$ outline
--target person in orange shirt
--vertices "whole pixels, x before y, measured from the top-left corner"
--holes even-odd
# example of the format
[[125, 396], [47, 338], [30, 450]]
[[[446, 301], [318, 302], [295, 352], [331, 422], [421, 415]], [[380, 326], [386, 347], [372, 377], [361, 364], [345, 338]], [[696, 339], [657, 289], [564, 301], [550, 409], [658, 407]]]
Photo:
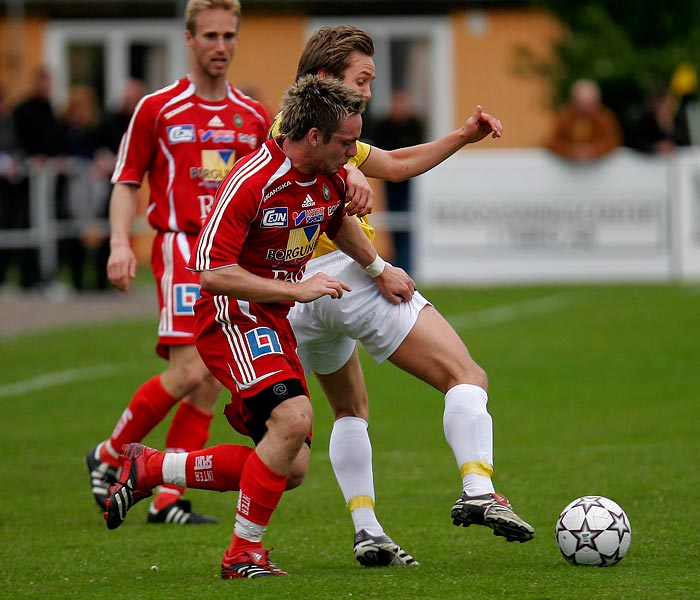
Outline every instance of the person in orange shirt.
[[571, 89], [570, 102], [561, 109], [556, 118], [552, 132], [546, 143], [547, 148], [564, 159], [580, 163], [593, 162], [606, 156], [622, 145], [623, 141], [622, 129], [618, 120], [613, 111], [601, 103], [600, 89], [596, 81], [581, 79], [574, 82]]

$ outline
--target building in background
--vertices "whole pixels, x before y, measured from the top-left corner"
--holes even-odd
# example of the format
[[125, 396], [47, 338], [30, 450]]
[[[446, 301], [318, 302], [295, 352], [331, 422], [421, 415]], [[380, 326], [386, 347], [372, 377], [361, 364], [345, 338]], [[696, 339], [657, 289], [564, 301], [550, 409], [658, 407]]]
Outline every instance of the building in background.
[[[505, 134], [498, 148], [539, 146], [549, 120], [545, 82], [517, 74], [518, 47], [527, 47], [533, 55], [546, 56], [550, 51], [550, 42], [562, 29], [552, 17], [522, 1], [454, 1], [407, 2], [395, 0], [360, 0], [351, 4], [337, 0], [243, 0], [244, 21], [237, 57], [236, 86], [253, 90], [272, 112], [295, 73], [297, 60], [308, 34], [325, 24], [351, 23], [368, 31], [375, 40], [377, 72], [385, 74], [377, 79], [368, 117], [387, 113], [393, 80], [402, 79], [410, 72], [410, 91], [418, 112], [426, 116], [428, 137], [437, 137], [457, 127], [479, 102], [504, 122]], [[0, 83], [11, 84], [12, 92], [20, 97], [29, 87], [29, 74], [44, 63], [54, 72], [57, 105], [64, 101], [69, 88], [76, 83], [93, 85], [104, 107], [113, 106], [119, 99], [128, 78], [144, 79], [151, 90], [176, 79], [186, 68], [186, 57], [181, 45], [183, 0], [101, 0], [8, 0], [0, 6]]]

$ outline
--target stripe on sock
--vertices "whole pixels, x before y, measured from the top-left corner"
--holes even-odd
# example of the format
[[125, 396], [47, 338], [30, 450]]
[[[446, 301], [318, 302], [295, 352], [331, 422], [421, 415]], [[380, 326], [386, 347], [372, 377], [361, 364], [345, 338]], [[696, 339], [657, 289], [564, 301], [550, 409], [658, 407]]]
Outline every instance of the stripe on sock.
[[470, 461], [463, 464], [460, 468], [461, 477], [463, 477], [469, 474], [474, 474], [490, 478], [493, 476], [493, 467], [484, 461]]
[[359, 508], [366, 508], [375, 509], [375, 501], [369, 496], [357, 496], [350, 499], [348, 503], [348, 507], [351, 512]]
[[162, 469], [163, 477], [163, 482], [174, 485], [186, 487], [186, 470], [185, 470], [188, 453], [165, 453]]

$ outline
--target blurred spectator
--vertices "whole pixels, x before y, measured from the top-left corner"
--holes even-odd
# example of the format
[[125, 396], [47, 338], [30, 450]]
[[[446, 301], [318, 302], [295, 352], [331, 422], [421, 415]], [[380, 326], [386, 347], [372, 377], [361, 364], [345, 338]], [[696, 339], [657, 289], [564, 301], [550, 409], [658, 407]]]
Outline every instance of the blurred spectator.
[[[97, 127], [96, 149], [94, 154], [92, 172], [94, 183], [90, 198], [92, 202], [93, 216], [106, 221], [109, 217], [109, 201], [112, 189], [110, 179], [116, 165], [116, 158], [122, 138], [128, 127], [134, 111], [146, 92], [145, 82], [139, 79], [133, 78], [126, 81], [118, 107], [104, 114]], [[96, 287], [99, 290], [111, 289], [106, 276], [106, 267], [110, 252], [108, 236], [96, 227], [86, 230], [94, 233], [90, 238], [84, 236], [84, 245], [89, 245], [90, 239], [96, 244], [92, 251], [97, 276]]]
[[[0, 231], [17, 228], [17, 208], [19, 201], [19, 182], [21, 178], [20, 164], [18, 160], [14, 133], [13, 106], [5, 89], [0, 86]], [[0, 285], [5, 283], [7, 272], [15, 257], [15, 251], [10, 248], [3, 248], [0, 243]]]
[[[43, 66], [36, 71], [33, 82], [33, 87], [29, 95], [14, 108], [13, 117], [15, 140], [18, 156], [30, 170], [42, 164], [48, 157], [55, 157], [62, 153], [62, 138], [51, 100], [52, 88], [52, 74]], [[20, 283], [23, 288], [28, 289], [37, 287], [41, 284], [50, 285], [55, 274], [45, 274], [46, 281], [42, 281], [42, 275], [40, 271], [38, 248], [20, 248], [15, 251], [20, 270]], [[29, 181], [28, 177], [22, 177], [17, 183], [14, 221], [15, 227], [25, 229], [31, 226], [30, 212]]]
[[17, 105], [14, 114], [15, 135], [18, 147], [25, 156], [32, 157], [50, 157], [59, 155], [62, 151], [61, 137], [58, 133], [58, 124], [51, 101], [52, 88], [53, 84], [50, 72], [42, 66], [35, 74], [33, 89], [29, 96]]
[[680, 63], [671, 77], [670, 88], [671, 94], [679, 101], [674, 123], [676, 141], [682, 146], [700, 145], [700, 100], [698, 94], [698, 79], [696, 67], [688, 63]]
[[5, 89], [0, 84], [0, 173], [4, 175], [8, 174], [14, 161], [16, 150], [13, 116], [13, 105], [10, 98]]
[[[424, 141], [424, 123], [414, 114], [409, 94], [403, 90], [395, 90], [391, 96], [390, 109], [386, 117], [377, 121], [374, 133], [374, 142], [377, 147], [390, 151], [400, 148], [418, 145]], [[411, 179], [398, 182], [383, 181], [389, 215], [395, 214], [403, 217], [406, 222], [410, 214], [411, 186]], [[390, 231], [395, 251], [393, 263], [407, 272], [411, 272], [412, 262], [411, 231], [405, 228]]]
[[70, 88], [67, 99], [59, 118], [59, 124], [62, 134], [62, 151], [69, 156], [91, 159], [97, 147], [98, 137], [97, 127], [99, 114], [95, 92], [89, 85], [75, 85]]
[[643, 153], [663, 155], [674, 153], [679, 143], [676, 134], [675, 120], [676, 116], [676, 100], [666, 89], [656, 88], [650, 93], [645, 105], [642, 109], [633, 114], [626, 128], [625, 145]]
[[144, 95], [146, 90], [145, 83], [139, 79], [129, 79], [125, 85], [119, 107], [115, 110], [107, 112], [101, 122], [98, 128], [98, 147], [106, 148], [116, 155], [123, 135], [127, 129], [132, 115], [139, 101]]
[[572, 85], [569, 103], [563, 107], [556, 117], [552, 132], [545, 145], [552, 151], [563, 158], [576, 162], [591, 162], [601, 159], [622, 145], [623, 139], [622, 129], [616, 116], [610, 109], [602, 104], [600, 90], [598, 84], [592, 80], [580, 79]]
[[[69, 158], [64, 185], [61, 190], [58, 206], [58, 218], [67, 220], [78, 228], [76, 235], [63, 238], [59, 245], [59, 255], [63, 263], [67, 264], [74, 289], [80, 292], [88, 287], [101, 290], [107, 289], [106, 265], [109, 252], [107, 231], [101, 221], [107, 217], [107, 199], [110, 187], [109, 180], [112, 164], [111, 157], [106, 160], [98, 152], [98, 132], [99, 112], [95, 92], [90, 86], [78, 85], [71, 88], [60, 121], [65, 151]], [[86, 285], [85, 276], [88, 272], [96, 278], [93, 285]], [[86, 269], [89, 264], [92, 268]]]

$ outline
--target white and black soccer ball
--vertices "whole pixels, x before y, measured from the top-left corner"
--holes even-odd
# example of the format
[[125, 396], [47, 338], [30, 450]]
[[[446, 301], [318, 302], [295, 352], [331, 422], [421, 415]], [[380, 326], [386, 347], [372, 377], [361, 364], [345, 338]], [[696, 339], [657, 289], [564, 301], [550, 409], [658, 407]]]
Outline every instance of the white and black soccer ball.
[[565, 559], [571, 564], [591, 566], [611, 566], [619, 562], [628, 552], [631, 541], [631, 526], [625, 511], [615, 502], [603, 496], [583, 496], [573, 501], [564, 508], [557, 521], [555, 533], [557, 543]]

